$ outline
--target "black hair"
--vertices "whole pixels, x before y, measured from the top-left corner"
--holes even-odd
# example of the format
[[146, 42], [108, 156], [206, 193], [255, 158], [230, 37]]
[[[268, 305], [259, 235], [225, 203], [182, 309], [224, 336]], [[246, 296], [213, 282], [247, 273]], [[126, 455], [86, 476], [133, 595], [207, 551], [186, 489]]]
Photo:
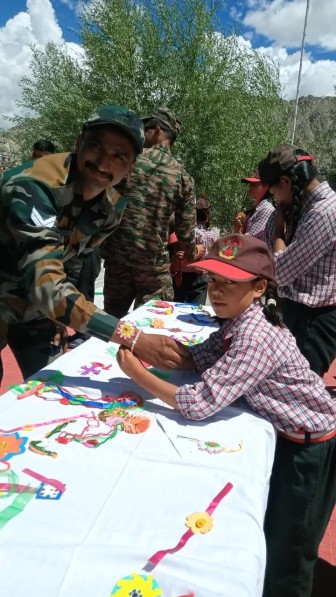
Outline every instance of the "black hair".
[[[286, 240], [288, 245], [292, 240], [300, 220], [304, 201], [304, 187], [313, 179], [318, 177], [318, 173], [314, 160], [304, 160], [299, 161], [287, 170], [280, 173], [276, 180], [272, 180], [269, 184], [278, 184], [280, 181], [280, 176], [286, 176], [291, 180], [293, 195], [293, 199], [290, 216], [288, 236]], [[310, 156], [310, 154], [304, 150], [300, 149], [296, 149], [294, 154], [298, 157], [303, 156]]]
[[40, 139], [34, 143], [33, 148], [35, 150], [52, 153], [56, 153], [55, 152], [56, 149], [54, 144], [48, 140]]
[[275, 283], [268, 281], [266, 290], [263, 296], [265, 301], [263, 309], [264, 314], [267, 320], [274, 325], [282, 328], [286, 327], [283, 321], [282, 315], [279, 303], [279, 298], [277, 292], [277, 287]]
[[[283, 173], [290, 178], [292, 184], [293, 196], [292, 210], [289, 231], [289, 236], [287, 240], [289, 244], [292, 240], [301, 217], [301, 214], [304, 202], [304, 188], [308, 182], [316, 178], [318, 174], [315, 165], [310, 161], [302, 161], [298, 162], [287, 171]], [[301, 156], [310, 155], [304, 151], [299, 149], [295, 152], [297, 156]]]
[[196, 208], [197, 219], [197, 223], [199, 223], [205, 225], [206, 229], [210, 227], [210, 210], [206, 209], [198, 209]]

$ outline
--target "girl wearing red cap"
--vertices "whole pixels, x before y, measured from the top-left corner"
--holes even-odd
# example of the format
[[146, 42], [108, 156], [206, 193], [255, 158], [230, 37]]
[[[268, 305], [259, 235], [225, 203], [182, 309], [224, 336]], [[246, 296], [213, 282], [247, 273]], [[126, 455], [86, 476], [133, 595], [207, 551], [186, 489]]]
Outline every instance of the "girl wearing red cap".
[[284, 321], [292, 332], [303, 355], [307, 358], [313, 371], [322, 376], [329, 368], [336, 355], [336, 194], [327, 183], [319, 180], [313, 157], [307, 152], [292, 145], [280, 145], [269, 152], [259, 164], [259, 172], [262, 183], [268, 185], [277, 202], [276, 215], [269, 220], [266, 231], [267, 241], [274, 254], [279, 295], [282, 299]]
[[179, 369], [195, 369], [202, 374], [199, 382], [178, 387], [155, 376], [142, 366], [142, 362], [125, 347], [118, 351], [118, 362], [123, 371], [148, 392], [157, 397], [189, 419], [204, 419], [220, 411], [240, 398], [244, 398], [253, 410], [270, 421], [278, 432], [278, 437], [265, 522], [265, 531], [267, 547], [267, 565], [264, 592], [264, 597], [310, 597], [314, 565], [318, 556], [318, 550], [336, 500], [336, 403], [325, 389], [322, 379], [311, 371], [307, 361], [298, 350], [294, 337], [283, 324], [277, 308], [274, 286], [274, 260], [265, 243], [251, 236], [237, 234], [219, 239], [201, 265], [208, 273], [208, 291], [212, 307], [222, 322], [221, 328], [200, 345], [186, 348], [180, 358]]
[[268, 186], [262, 184], [258, 172], [249, 177], [242, 178], [241, 182], [248, 185], [247, 192], [248, 197], [253, 201], [253, 208], [246, 213], [241, 211], [237, 215], [233, 225], [234, 232], [252, 235], [265, 241], [265, 227], [270, 216], [274, 211], [274, 207], [269, 201], [271, 195], [268, 190]]

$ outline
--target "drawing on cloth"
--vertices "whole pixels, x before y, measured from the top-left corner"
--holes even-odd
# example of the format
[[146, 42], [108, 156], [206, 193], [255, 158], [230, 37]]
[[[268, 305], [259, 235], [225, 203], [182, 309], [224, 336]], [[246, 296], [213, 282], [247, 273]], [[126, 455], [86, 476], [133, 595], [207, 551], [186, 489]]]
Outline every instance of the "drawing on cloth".
[[163, 594], [156, 580], [151, 576], [147, 576], [142, 574], [132, 573], [132, 574], [119, 580], [112, 590], [110, 597], [162, 597]]
[[58, 455], [58, 449], [60, 445], [66, 445], [72, 442], [77, 442], [88, 448], [96, 448], [114, 438], [118, 432], [124, 432], [128, 434], [138, 434], [147, 431], [151, 423], [151, 419], [143, 410], [133, 403], [125, 406], [122, 402], [114, 405], [113, 409], [107, 409], [101, 410], [98, 414], [94, 411], [66, 421], [58, 425], [47, 433], [44, 437], [38, 440], [31, 440], [29, 443], [29, 450], [41, 455], [49, 456], [55, 459]]
[[112, 365], [112, 362], [108, 365], [104, 365], [103, 363], [96, 362], [92, 362], [88, 365], [84, 365], [80, 366], [79, 371], [83, 376], [90, 375], [99, 375], [103, 370], [107, 370], [111, 369]]
[[0, 461], [6, 461], [15, 456], [23, 453], [26, 449], [26, 444], [29, 438], [20, 436], [18, 432], [12, 433], [0, 433]]
[[197, 448], [201, 451], [205, 451], [210, 454], [229, 453], [233, 453], [240, 452], [243, 447], [243, 442], [241, 439], [236, 449], [228, 448], [218, 442], [214, 441], [205, 441], [190, 437], [179, 435], [175, 436], [179, 439], [185, 439], [197, 443]]

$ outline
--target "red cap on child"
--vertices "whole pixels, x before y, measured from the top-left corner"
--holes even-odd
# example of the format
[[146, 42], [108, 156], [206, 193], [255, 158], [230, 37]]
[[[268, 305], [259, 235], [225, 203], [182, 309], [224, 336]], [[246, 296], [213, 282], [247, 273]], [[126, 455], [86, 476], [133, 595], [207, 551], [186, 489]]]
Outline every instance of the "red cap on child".
[[234, 281], [248, 281], [260, 277], [271, 281], [275, 281], [275, 265], [273, 256], [264, 242], [250, 235], [233, 234], [229, 236], [223, 237], [216, 241], [206, 259], [201, 262], [194, 262], [188, 267], [193, 267], [214, 273]]

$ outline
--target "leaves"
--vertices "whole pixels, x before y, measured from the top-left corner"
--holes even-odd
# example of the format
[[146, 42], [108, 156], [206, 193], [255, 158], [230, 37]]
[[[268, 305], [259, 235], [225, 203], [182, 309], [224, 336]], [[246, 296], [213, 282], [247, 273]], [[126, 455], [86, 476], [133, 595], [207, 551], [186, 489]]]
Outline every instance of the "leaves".
[[220, 0], [92, 0], [84, 7], [79, 35], [83, 51], [78, 57], [70, 56], [64, 48], [51, 43], [42, 52], [35, 50], [31, 73], [21, 81], [23, 95], [20, 103], [30, 116], [15, 118], [20, 127], [13, 129], [12, 134], [19, 144], [22, 157], [30, 155], [33, 142], [40, 137], [51, 139], [60, 150], [72, 150], [82, 124], [97, 106], [106, 103], [122, 104], [134, 109], [141, 115], [147, 115], [159, 105], [168, 105], [182, 120], [183, 130], [173, 150], [196, 180], [197, 192], [205, 191], [213, 205], [213, 223], [230, 229], [235, 214], [241, 207], [243, 191], [240, 178], [253, 171], [262, 155], [272, 146], [284, 141], [287, 135], [286, 112], [280, 93], [278, 69], [262, 55], [250, 49], [234, 32], [224, 31], [219, 21]]

